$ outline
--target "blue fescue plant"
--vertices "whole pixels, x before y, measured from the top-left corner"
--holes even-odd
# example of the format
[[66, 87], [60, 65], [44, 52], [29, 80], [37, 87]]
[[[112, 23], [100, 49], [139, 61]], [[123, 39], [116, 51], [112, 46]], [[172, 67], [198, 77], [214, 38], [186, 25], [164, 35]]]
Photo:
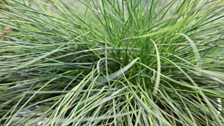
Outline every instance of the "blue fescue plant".
[[223, 100], [224, 94], [224, 0], [218, 0], [34, 0], [30, 1], [20, 0], [7, 0], [7, 4], [4, 0], [0, 5], [0, 23], [1, 27], [0, 52], [0, 123], [4, 126], [93, 126], [222, 126], [224, 122]]

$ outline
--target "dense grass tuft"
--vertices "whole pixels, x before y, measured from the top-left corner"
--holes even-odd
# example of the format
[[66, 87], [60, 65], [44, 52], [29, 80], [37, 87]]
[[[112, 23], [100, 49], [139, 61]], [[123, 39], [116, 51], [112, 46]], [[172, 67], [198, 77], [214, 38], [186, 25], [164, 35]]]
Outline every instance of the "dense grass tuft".
[[0, 101], [0, 124], [7, 126], [31, 126], [35, 125], [52, 126], [104, 126], [108, 125], [117, 126], [222, 126], [224, 122], [224, 111], [222, 110], [224, 93], [224, 0], [73, 0], [35, 0], [31, 2], [19, 0], [9, 0], [0, 4]]

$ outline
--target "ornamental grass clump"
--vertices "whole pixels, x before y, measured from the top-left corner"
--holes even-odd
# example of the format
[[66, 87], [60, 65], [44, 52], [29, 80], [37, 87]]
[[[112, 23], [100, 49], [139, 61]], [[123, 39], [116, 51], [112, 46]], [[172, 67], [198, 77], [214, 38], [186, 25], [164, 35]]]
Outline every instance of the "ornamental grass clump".
[[4, 0], [0, 5], [0, 24], [1, 28], [0, 51], [0, 124], [6, 126], [32, 126], [37, 125], [50, 126], [121, 126], [222, 126], [224, 122], [223, 100], [224, 94], [224, 0], [73, 0], [47, 0], [37, 1], [7, 0], [7, 4]]

